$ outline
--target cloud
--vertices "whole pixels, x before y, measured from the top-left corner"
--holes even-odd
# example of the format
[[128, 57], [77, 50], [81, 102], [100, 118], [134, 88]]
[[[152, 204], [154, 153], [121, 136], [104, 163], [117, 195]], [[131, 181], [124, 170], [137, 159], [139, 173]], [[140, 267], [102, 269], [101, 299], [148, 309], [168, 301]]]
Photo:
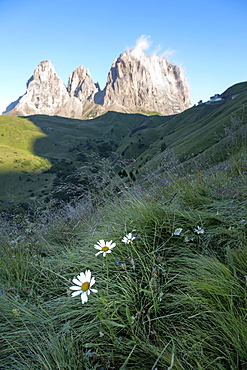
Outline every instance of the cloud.
[[149, 49], [151, 45], [150, 36], [142, 35], [136, 40], [136, 44], [134, 48], [129, 50], [128, 50], [131, 54], [133, 56], [136, 58], [139, 58], [144, 52], [144, 51]]
[[167, 50], [163, 52], [160, 56], [160, 57], [165, 59], [170, 60], [173, 55], [174, 55], [175, 51], [176, 50], [168, 49]]
[[[136, 44], [133, 49], [127, 48], [127, 52], [131, 54], [134, 58], [140, 59], [143, 54], [147, 54], [144, 52], [149, 50], [152, 44], [151, 37], [146, 35], [142, 35], [136, 40]], [[162, 48], [159, 44], [151, 54], [151, 56], [160, 60], [163, 59], [170, 60], [173, 55], [175, 51], [170, 49], [166, 50], [167, 51], [162, 52]]]

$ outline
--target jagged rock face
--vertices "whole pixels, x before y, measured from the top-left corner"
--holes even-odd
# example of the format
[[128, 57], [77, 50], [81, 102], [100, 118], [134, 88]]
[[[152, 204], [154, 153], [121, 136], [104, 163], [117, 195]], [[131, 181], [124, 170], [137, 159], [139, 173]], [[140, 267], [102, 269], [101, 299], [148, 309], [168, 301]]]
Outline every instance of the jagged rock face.
[[120, 57], [114, 61], [108, 76], [103, 107], [109, 109], [115, 106], [129, 111], [144, 112], [157, 112], [165, 115], [179, 113], [191, 106], [188, 88], [181, 69], [174, 65], [170, 64], [167, 60], [156, 55], [148, 56], [143, 52], [137, 57], [131, 50], [120, 55]]
[[26, 94], [21, 97], [18, 104], [15, 108], [18, 112], [18, 113], [26, 115], [31, 114], [43, 114], [52, 115], [56, 114], [57, 109], [65, 105], [69, 98], [67, 90], [62, 81], [58, 76], [54, 68], [50, 61], [46, 60], [39, 63], [39, 64], [35, 70], [33, 75], [29, 80], [27, 84], [27, 90]]
[[94, 100], [94, 96], [98, 91], [98, 89], [94, 83], [90, 74], [88, 70], [86, 70], [84, 66], [80, 66], [75, 69], [75, 70], [71, 75], [69, 79], [68, 86], [68, 91], [70, 96], [73, 97], [71, 96], [77, 97], [82, 103], [86, 100], [93, 102]]
[[82, 66], [78, 67], [70, 76], [67, 89], [56, 73], [54, 68], [50, 61], [42, 61], [35, 70], [33, 75], [28, 81], [26, 94], [8, 106], [5, 113], [26, 115], [37, 114], [57, 115], [82, 119], [95, 117], [110, 110], [123, 112], [142, 113], [156, 113], [167, 115], [179, 113], [191, 106], [188, 88], [182, 70], [165, 59], [156, 55], [148, 56], [143, 52], [136, 54], [134, 49], [121, 54], [113, 63], [109, 73], [107, 83], [103, 91], [94, 83], [88, 71]]

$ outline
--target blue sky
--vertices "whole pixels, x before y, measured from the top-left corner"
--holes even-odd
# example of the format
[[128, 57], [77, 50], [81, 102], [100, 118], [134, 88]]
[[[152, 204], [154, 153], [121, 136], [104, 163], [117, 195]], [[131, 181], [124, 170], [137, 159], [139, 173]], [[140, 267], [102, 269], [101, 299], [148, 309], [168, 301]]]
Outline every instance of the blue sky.
[[66, 85], [70, 74], [77, 66], [82, 65], [89, 69], [94, 82], [99, 82], [102, 89], [104, 86], [113, 60], [128, 48], [134, 47], [137, 39], [142, 35], [147, 35], [152, 42], [149, 53], [159, 49], [159, 54], [172, 49], [170, 61], [183, 67], [190, 86], [192, 104], [201, 99], [206, 100], [216, 93], [220, 93], [233, 84], [247, 80], [247, 0], [241, 0], [171, 0], [154, 0], [150, 1], [130, 0], [96, 0], [92, 1], [76, 0], [0, 0], [0, 12], [1, 16], [0, 27], [0, 113], [10, 103], [25, 93], [27, 81], [40, 61], [49, 59], [55, 67], [56, 71]]

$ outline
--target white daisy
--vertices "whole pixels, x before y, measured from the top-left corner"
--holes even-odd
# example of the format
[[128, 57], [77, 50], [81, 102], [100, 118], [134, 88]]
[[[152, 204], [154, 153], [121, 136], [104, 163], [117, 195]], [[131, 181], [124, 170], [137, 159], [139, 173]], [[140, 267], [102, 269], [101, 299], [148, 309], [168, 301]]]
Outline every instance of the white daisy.
[[128, 233], [122, 240], [122, 242], [127, 243], [125, 244], [129, 244], [133, 242], [133, 241], [136, 237], [133, 236], [132, 233]]
[[91, 290], [93, 293], [97, 293], [97, 290], [91, 288], [92, 286], [95, 282], [95, 278], [91, 276], [91, 271], [86, 269], [85, 273], [82, 272], [75, 278], [71, 281], [77, 285], [69, 287], [71, 290], [75, 290], [72, 293], [72, 298], [81, 294], [81, 298], [82, 304], [86, 303], [88, 300], [88, 295], [89, 297]]
[[200, 228], [202, 227], [196, 226], [198, 227], [194, 229], [194, 232], [198, 234], [203, 234], [204, 233], [204, 229]]
[[176, 236], [180, 235], [180, 234], [182, 230], [182, 228], [176, 228], [173, 234], [174, 235], [178, 235]]
[[103, 257], [105, 257], [107, 253], [111, 253], [111, 249], [115, 247], [116, 245], [116, 243], [112, 243], [112, 240], [110, 241], [99, 240], [95, 246], [94, 244], [95, 249], [96, 249], [100, 251], [96, 253], [95, 256], [100, 255], [98, 254], [103, 253]]

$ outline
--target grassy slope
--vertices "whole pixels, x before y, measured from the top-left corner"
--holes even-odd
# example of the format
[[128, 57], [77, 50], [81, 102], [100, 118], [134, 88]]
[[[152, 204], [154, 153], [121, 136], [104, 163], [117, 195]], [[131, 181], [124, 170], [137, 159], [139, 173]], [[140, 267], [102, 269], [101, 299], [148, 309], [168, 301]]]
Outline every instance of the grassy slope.
[[[224, 126], [230, 126], [231, 115], [240, 110], [247, 102], [247, 93], [243, 93], [233, 100], [230, 99], [224, 102], [217, 102], [209, 104], [205, 104], [191, 108], [169, 120], [166, 124], [158, 126], [157, 130], [162, 138], [159, 140], [153, 143], [154, 150], [148, 150], [142, 157], [150, 156], [150, 153], [154, 155], [157, 153], [157, 149], [159, 149], [164, 141], [167, 147], [173, 149], [182, 161], [186, 160], [190, 156], [195, 156], [207, 150], [210, 155], [210, 151], [214, 152], [214, 147], [222, 138], [223, 130]], [[215, 157], [215, 162], [222, 160], [223, 158], [219, 158]], [[219, 150], [218, 149], [218, 154], [222, 155]]]
[[[165, 139], [168, 149], [148, 161], [142, 169], [148, 171], [140, 179], [125, 186], [124, 182], [118, 184], [118, 191], [112, 193], [116, 181], [107, 171], [100, 174], [107, 177], [104, 189], [92, 201], [83, 199], [57, 210], [49, 204], [43, 212], [34, 208], [33, 213], [23, 216], [17, 215], [12, 221], [1, 218], [0, 267], [0, 368], [15, 370], [51, 370], [56, 369], [95, 370], [154, 369], [193, 370], [241, 370], [247, 368], [247, 328], [246, 324], [247, 290], [247, 226], [246, 175], [247, 171], [246, 150], [246, 120], [236, 127], [244, 128], [243, 135], [233, 142], [235, 148], [226, 163], [220, 161], [213, 171], [198, 161], [200, 155], [193, 158], [194, 167], [202, 169], [200, 174], [187, 172], [186, 162], [178, 162], [178, 155], [184, 160], [184, 148], [179, 144], [184, 140], [193, 147], [192, 129], [200, 121], [197, 136], [199, 143], [193, 150], [210, 150], [209, 127], [216, 127], [216, 112], [220, 109], [221, 124], [229, 124], [229, 113], [233, 108], [229, 101], [213, 110], [212, 106], [200, 106], [184, 112], [179, 130], [178, 117], [166, 117], [163, 128], [159, 117], [150, 117], [150, 121], [143, 122], [143, 116], [130, 116], [135, 122], [125, 121], [126, 115], [108, 114], [110, 128], [118, 139], [124, 121], [126, 130], [120, 152], [136, 139], [136, 147], [141, 151], [139, 139], [148, 141], [148, 137], [156, 138], [148, 152], [156, 153]], [[49, 125], [55, 128], [49, 138], [41, 139], [39, 154], [53, 148], [53, 164], [65, 155], [71, 132], [69, 125], [74, 121], [65, 120], [60, 131], [58, 118], [52, 117]], [[71, 297], [71, 279], [90, 268], [96, 281], [94, 286], [99, 292], [90, 294], [88, 302], [82, 306], [80, 297]], [[95, 256], [94, 244], [100, 239], [116, 242], [111, 254]], [[225, 160], [224, 150], [226, 137], [212, 141], [217, 158]], [[88, 125], [93, 124], [95, 132], [100, 133], [105, 123], [104, 116], [101, 120], [74, 123]], [[136, 237], [131, 244], [125, 245], [121, 240], [130, 231]], [[200, 116], [207, 109], [208, 127], [203, 127]], [[239, 109], [247, 97], [239, 96], [235, 108]], [[88, 137], [75, 135], [75, 139], [87, 145]], [[155, 158], [168, 164], [155, 167]], [[197, 225], [204, 229], [204, 234], [196, 234]], [[34, 120], [41, 119], [42, 131], [46, 127], [43, 118], [38, 116]], [[141, 130], [134, 130], [148, 124], [154, 127]], [[51, 144], [58, 137], [61, 148]], [[176, 228], [182, 228], [180, 235], [173, 235]], [[106, 142], [107, 134], [102, 133], [102, 141]], [[171, 150], [177, 151], [174, 162]], [[142, 161], [143, 151], [136, 161]], [[60, 138], [57, 134], [63, 130], [64, 135]], [[91, 146], [99, 148], [92, 139]]]
[[[1, 224], [0, 263], [1, 292], [0, 297], [0, 368], [20, 370], [86, 369], [115, 370], [134, 369], [185, 369], [232, 370], [245, 369], [247, 364], [246, 288], [247, 254], [246, 234], [247, 230], [246, 215], [246, 159], [237, 165], [245, 165], [245, 174], [232, 175], [227, 171], [218, 169], [215, 175], [208, 174], [192, 176], [175, 168], [168, 185], [161, 182], [160, 177], [153, 173], [150, 184], [138, 184], [127, 190], [123, 188], [121, 196], [112, 195], [104, 200], [104, 207], [93, 207], [91, 202], [79, 201], [60, 210], [49, 208], [41, 215], [38, 209], [31, 218], [18, 216], [11, 223], [2, 218]], [[99, 293], [91, 293], [88, 302], [82, 306], [80, 297], [72, 298], [69, 288], [72, 284], [71, 279], [89, 268], [96, 280], [94, 287]], [[99, 239], [111, 240], [117, 243], [111, 254], [95, 256], [94, 246]], [[136, 238], [130, 245], [125, 245], [121, 240], [130, 231]], [[204, 229], [204, 234], [197, 234], [194, 230], [198, 225]], [[173, 235], [176, 228], [183, 228], [180, 235]]]
[[[226, 144], [224, 147], [223, 128], [230, 125], [230, 116], [240, 110], [247, 100], [246, 83], [234, 85], [226, 91], [226, 101], [200, 105], [189, 109], [178, 115], [172, 116], [144, 116], [140, 114], [127, 114], [111, 112], [91, 120], [80, 120], [39, 115], [22, 118], [7, 116], [0, 117], [6, 123], [0, 127], [8, 127], [9, 147], [2, 147], [3, 156], [2, 171], [7, 163], [11, 162], [12, 170], [19, 173], [5, 174], [0, 175], [2, 185], [0, 197], [3, 207], [7, 206], [10, 190], [7, 184], [12, 183], [11, 194], [15, 203], [43, 200], [49, 196], [62, 177], [71, 176], [88, 163], [92, 163], [92, 167], [99, 160], [95, 157], [109, 157], [113, 151], [122, 159], [136, 159], [136, 168], [140, 168], [148, 161], [167, 148], [173, 150], [180, 160], [184, 161], [203, 153], [207, 153], [207, 160], [216, 163], [227, 157]], [[52, 170], [38, 175], [30, 173], [40, 168], [42, 164], [47, 165], [43, 158], [49, 160], [52, 165]], [[233, 100], [229, 97], [230, 92], [234, 93], [244, 91]], [[22, 137], [19, 141], [11, 137], [13, 132], [15, 137]], [[26, 151], [20, 153], [20, 143]], [[12, 152], [7, 155], [6, 150]]]
[[11, 116], [0, 116], [0, 135], [1, 139], [0, 146], [0, 173], [15, 172], [20, 172], [24, 170], [28, 172], [39, 172], [49, 168], [50, 167], [49, 162], [35, 155], [33, 147], [36, 140], [45, 136], [42, 131], [31, 122], [27, 120], [24, 120], [19, 117]]

